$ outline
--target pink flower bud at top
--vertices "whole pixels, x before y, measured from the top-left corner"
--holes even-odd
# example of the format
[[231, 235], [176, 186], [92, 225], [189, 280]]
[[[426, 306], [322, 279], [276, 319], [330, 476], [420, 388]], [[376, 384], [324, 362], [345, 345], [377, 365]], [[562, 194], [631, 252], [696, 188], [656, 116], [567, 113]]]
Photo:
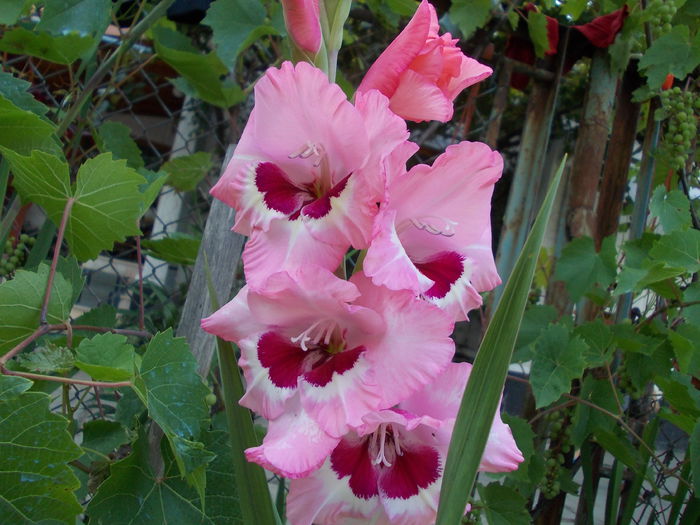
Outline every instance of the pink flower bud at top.
[[290, 37], [296, 46], [302, 51], [314, 55], [319, 51], [321, 45], [322, 37], [321, 28], [319, 18], [319, 0], [282, 0], [285, 23]]

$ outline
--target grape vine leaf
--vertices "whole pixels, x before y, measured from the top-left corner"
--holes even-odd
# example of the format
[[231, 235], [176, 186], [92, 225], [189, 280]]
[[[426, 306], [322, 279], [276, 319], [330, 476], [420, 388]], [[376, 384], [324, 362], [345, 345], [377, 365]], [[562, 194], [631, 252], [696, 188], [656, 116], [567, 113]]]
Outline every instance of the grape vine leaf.
[[515, 471], [508, 473], [508, 478], [527, 483], [531, 481], [530, 469], [535, 451], [534, 444], [534, 433], [528, 421], [522, 418], [510, 415], [504, 412], [502, 415], [503, 420], [510, 428], [518, 448], [522, 453], [524, 460]]
[[679, 79], [684, 78], [700, 64], [700, 33], [696, 34], [691, 41], [689, 29], [686, 25], [674, 25], [672, 30], [654, 41], [652, 45], [646, 52], [639, 62], [639, 69], [645, 72], [648, 79], [648, 85], [653, 90], [659, 89], [669, 72]]
[[540, 57], [544, 57], [546, 52], [550, 49], [550, 45], [548, 35], [548, 24], [546, 16], [543, 13], [535, 11], [529, 11], [527, 18], [528, 33], [535, 49], [536, 56]]
[[173, 338], [172, 328], [155, 335], [146, 349], [134, 384], [136, 392], [147, 407], [151, 418], [156, 422], [163, 431], [170, 444], [180, 471], [197, 489], [201, 494], [206, 484], [204, 478], [204, 469], [214, 456], [202, 447], [199, 441], [203, 423], [208, 420], [209, 408], [205, 399], [210, 392], [197, 372], [197, 363], [184, 338]]
[[141, 211], [142, 196], [138, 186], [145, 181], [138, 173], [128, 167], [125, 160], [114, 161], [109, 153], [100, 155], [87, 161], [80, 167], [74, 187], [70, 184], [68, 166], [63, 160], [36, 150], [28, 157], [5, 151], [15, 174], [15, 186], [24, 200], [40, 204], [54, 223], [59, 225], [68, 198], [75, 199], [64, 236], [77, 260], [88, 260], [96, 257], [102, 249], [110, 249], [115, 241], [123, 240], [127, 235], [138, 235], [140, 231], [137, 224]]
[[649, 254], [656, 259], [665, 263], [673, 267], [681, 268], [688, 272], [693, 273], [700, 270], [700, 231], [693, 229], [685, 231], [675, 231], [667, 235], [662, 236], [655, 244]]
[[651, 214], [657, 217], [665, 233], [669, 233], [675, 230], [686, 230], [691, 227], [690, 204], [688, 199], [682, 191], [678, 190], [667, 191], [663, 185], [659, 185], [654, 192], [650, 204], [650, 210]]
[[587, 346], [584, 356], [588, 367], [597, 367], [605, 365], [612, 357], [613, 348], [612, 344], [614, 340], [612, 329], [600, 319], [599, 319], [579, 325], [574, 330], [574, 334], [580, 337], [586, 342]]
[[142, 242], [142, 246], [148, 254], [165, 261], [175, 264], [180, 264], [191, 265], [195, 263], [201, 241], [200, 237], [193, 236], [176, 232], [165, 238], [144, 240]]
[[554, 278], [565, 282], [568, 291], [572, 300], [577, 301], [596, 285], [600, 288], [606, 289], [616, 276], [617, 268], [614, 239], [610, 236], [604, 240], [600, 252], [596, 252], [593, 240], [589, 237], [579, 237], [570, 242], [563, 250], [560, 258], [557, 263]]
[[[49, 396], [38, 392], [26, 392], [15, 397], [0, 397], [0, 513], [3, 523], [74, 523], [76, 516], [83, 511], [73, 492], [80, 486], [67, 463], [81, 456], [82, 451], [67, 431], [68, 420], [49, 411]], [[0, 377], [0, 385], [6, 381], [4, 377]], [[0, 391], [6, 389], [0, 386]]]
[[585, 10], [588, 4], [587, 0], [566, 0], [563, 4], [561, 10], [561, 14], [570, 16], [573, 21], [577, 20]]
[[532, 348], [533, 344], [550, 323], [554, 322], [558, 316], [556, 309], [550, 305], [531, 305], [525, 312], [519, 329], [512, 360], [514, 362], [520, 362], [532, 360]]
[[27, 370], [44, 374], [58, 373], [61, 374], [66, 373], [72, 370], [75, 364], [74, 356], [68, 348], [54, 345], [50, 341], [45, 345], [39, 346], [30, 352], [18, 355], [18, 361], [21, 367]]
[[20, 109], [33, 112], [35, 114], [41, 116], [45, 115], [49, 108], [41, 103], [28, 91], [31, 87], [30, 83], [15, 76], [9, 72], [0, 71], [0, 94], [14, 104]]
[[483, 509], [488, 525], [526, 525], [531, 523], [531, 518], [529, 513], [526, 508], [527, 501], [525, 497], [510, 487], [494, 482], [486, 486], [480, 485], [478, 487], [479, 497], [484, 505]]
[[216, 51], [223, 62], [229, 69], [233, 69], [237, 55], [246, 48], [249, 42], [265, 34], [277, 33], [272, 27], [264, 26], [266, 15], [265, 7], [257, 0], [215, 0], [210, 6], [202, 23], [211, 27], [213, 34], [213, 41], [216, 46]]
[[210, 153], [206, 152], [199, 152], [192, 154], [175, 158], [164, 163], [161, 169], [168, 174], [167, 184], [171, 185], [180, 191], [187, 191], [195, 189], [198, 183], [205, 177], [212, 167], [212, 158]]
[[53, 0], [45, 5], [40, 21], [35, 28], [40, 31], [46, 31], [54, 35], [62, 35], [74, 32], [84, 35], [102, 35], [110, 22], [111, 0]]
[[[39, 325], [42, 302], [50, 268], [45, 264], [41, 264], [36, 272], [24, 270], [18, 270], [13, 279], [0, 284], [0, 335], [0, 353], [5, 353], [31, 334]], [[68, 319], [72, 305], [72, 287], [61, 274], [57, 273], [54, 278], [51, 297], [47, 313], [47, 322], [54, 324], [61, 323]]]
[[0, 24], [10, 25], [15, 23], [21, 15], [26, 14], [29, 7], [33, 4], [33, 0], [0, 0]]
[[133, 377], [135, 369], [135, 351], [133, 346], [128, 343], [126, 336], [110, 333], [96, 335], [90, 339], [83, 339], [76, 350], [76, 366], [87, 373], [96, 380], [105, 381], [121, 381], [128, 380]]
[[16, 54], [33, 56], [62, 65], [69, 65], [88, 52], [94, 44], [95, 39], [89, 36], [82, 36], [76, 33], [63, 34], [56, 36], [46, 32], [39, 32], [30, 30], [23, 27], [16, 27], [4, 33], [0, 42], [0, 51]]
[[56, 154], [61, 154], [61, 150], [54, 133], [55, 126], [29, 110], [19, 107], [5, 97], [3, 92], [0, 96], [0, 143], [3, 155], [8, 150], [23, 154], [29, 154], [33, 149], [41, 150]]
[[4, 375], [0, 375], [0, 400], [7, 401], [20, 395], [31, 387], [33, 383], [30, 380], [20, 377]]
[[478, 28], [483, 26], [489, 18], [493, 5], [490, 0], [454, 0], [449, 11], [449, 17], [459, 28], [465, 40]]
[[114, 160], [126, 160], [129, 167], [137, 170], [144, 167], [144, 163], [139, 146], [130, 135], [130, 128], [120, 122], [112, 121], [108, 121], [100, 125], [95, 136], [96, 142], [100, 151], [104, 153], [111, 152], [113, 156]]
[[[572, 421], [572, 441], [578, 448], [594, 429], [612, 429], [615, 425], [615, 420], [595, 409], [582, 403], [577, 403]], [[591, 375], [587, 375], [583, 380], [579, 394], [581, 398], [615, 414], [618, 410], [615, 395], [609, 381], [602, 379], [596, 379]]]
[[112, 465], [110, 478], [103, 482], [87, 509], [87, 513], [96, 524], [123, 525], [143, 522], [156, 523], [178, 523], [215, 525], [242, 525], [234, 477], [230, 467], [232, 459], [226, 433], [218, 431], [204, 433], [203, 438], [205, 446], [216, 453], [216, 457], [207, 470], [210, 482], [207, 486], [204, 505], [195, 491], [178, 477], [177, 466], [169, 450], [163, 448], [164, 474], [157, 477], [152, 471], [149, 460], [146, 439], [143, 435], [136, 441], [132, 453], [126, 458]]
[[564, 393], [570, 390], [572, 380], [581, 376], [586, 363], [583, 357], [588, 345], [579, 337], [570, 335], [568, 328], [560, 324], [552, 324], [543, 332], [534, 345], [534, 357], [531, 369], [530, 380], [537, 408], [548, 405], [556, 400]]
[[216, 53], [201, 54], [183, 34], [163, 26], [158, 26], [152, 29], [156, 51], [159, 57], [171, 66], [183, 77], [172, 83], [188, 94], [193, 95], [208, 103], [227, 109], [245, 98], [243, 90], [229, 79], [221, 81], [221, 77], [227, 74], [228, 70]]

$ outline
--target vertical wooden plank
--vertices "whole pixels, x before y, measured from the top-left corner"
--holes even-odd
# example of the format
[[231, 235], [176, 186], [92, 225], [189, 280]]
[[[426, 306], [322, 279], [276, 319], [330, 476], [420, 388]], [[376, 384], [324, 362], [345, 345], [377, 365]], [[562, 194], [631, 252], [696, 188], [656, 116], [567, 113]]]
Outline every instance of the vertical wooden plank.
[[[176, 335], [186, 338], [198, 363], [200, 375], [207, 376], [216, 344], [214, 336], [206, 333], [200, 328], [200, 320], [211, 313], [209, 292], [208, 294], [205, 267], [205, 256], [212, 275], [214, 286], [219, 295], [218, 300], [221, 305], [230, 299], [234, 286], [235, 276], [246, 237], [230, 230], [234, 222], [235, 211], [222, 202], [214, 199], [205, 224], [203, 238], [196, 261]], [[222, 173], [233, 153], [234, 146], [230, 146], [222, 166]]]

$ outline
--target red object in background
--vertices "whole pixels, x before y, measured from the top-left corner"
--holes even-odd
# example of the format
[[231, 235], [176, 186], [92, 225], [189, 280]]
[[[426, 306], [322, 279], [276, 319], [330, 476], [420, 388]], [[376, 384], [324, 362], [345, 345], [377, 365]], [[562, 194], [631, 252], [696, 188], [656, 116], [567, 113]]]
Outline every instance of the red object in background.
[[674, 78], [673, 74], [669, 73], [661, 86], [662, 90], [666, 90], [670, 89], [673, 85], [675, 77]]
[[[557, 55], [560, 40], [559, 31], [570, 30], [566, 56], [563, 70], [564, 74], [569, 71], [576, 61], [585, 56], [591, 56], [596, 48], [605, 48], [611, 45], [622, 28], [629, 13], [626, 5], [619, 9], [606, 15], [596, 18], [589, 23], [570, 27], [561, 26], [557, 20], [547, 15], [547, 32], [550, 47], [545, 54], [549, 56]], [[533, 65], [536, 58], [533, 44], [530, 39], [526, 24], [521, 22], [517, 30], [509, 36], [505, 52], [506, 56], [514, 60]], [[529, 76], [522, 73], [513, 73], [511, 77], [511, 86], [520, 90], [524, 90], [529, 82]], [[524, 11], [538, 11], [535, 5], [529, 4], [525, 6]]]

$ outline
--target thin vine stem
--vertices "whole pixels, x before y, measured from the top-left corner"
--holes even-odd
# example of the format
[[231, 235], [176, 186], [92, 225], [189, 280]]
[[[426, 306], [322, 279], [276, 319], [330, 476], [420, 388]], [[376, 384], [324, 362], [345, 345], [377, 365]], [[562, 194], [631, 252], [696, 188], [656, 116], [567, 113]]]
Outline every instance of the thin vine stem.
[[0, 370], [4, 375], [16, 376], [39, 381], [49, 381], [62, 383], [70, 385], [71, 384], [82, 385], [94, 387], [112, 388], [129, 387], [133, 386], [133, 383], [129, 381], [115, 382], [109, 382], [86, 380], [70, 378], [58, 376], [54, 376], [9, 370], [2, 366]]
[[58, 260], [65, 232], [72, 208], [75, 201], [75, 197], [69, 197], [65, 206], [58, 231], [57, 238], [55, 243], [54, 252], [42, 304], [40, 318], [40, 325], [47, 325], [47, 314], [53, 286], [53, 282], [57, 268]]

